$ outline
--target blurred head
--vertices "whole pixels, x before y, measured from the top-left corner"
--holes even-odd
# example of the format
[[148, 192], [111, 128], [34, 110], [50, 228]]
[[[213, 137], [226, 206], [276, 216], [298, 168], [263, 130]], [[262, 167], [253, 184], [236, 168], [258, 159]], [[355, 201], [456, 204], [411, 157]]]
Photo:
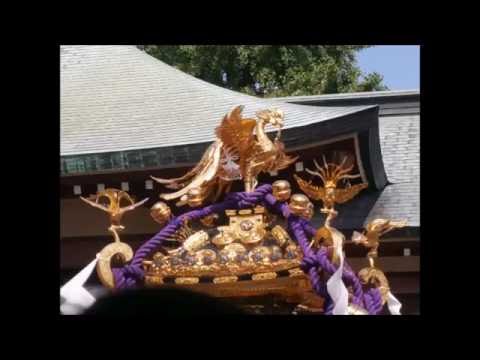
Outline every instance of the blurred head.
[[164, 317], [215, 315], [228, 315], [243, 314], [243, 311], [227, 302], [202, 294], [183, 289], [164, 287], [166, 288], [146, 288], [120, 291], [99, 299], [98, 301], [83, 314], [88, 315], [134, 315], [141, 316], [146, 315], [150, 316], [155, 315], [160, 315]]

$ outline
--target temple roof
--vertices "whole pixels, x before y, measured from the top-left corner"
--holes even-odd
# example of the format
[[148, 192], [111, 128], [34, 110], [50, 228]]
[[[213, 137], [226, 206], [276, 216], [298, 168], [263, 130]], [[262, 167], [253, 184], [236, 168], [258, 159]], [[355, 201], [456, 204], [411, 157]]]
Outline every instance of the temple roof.
[[371, 108], [373, 106], [343, 106], [313, 107], [286, 103], [280, 100], [259, 98], [232, 91], [209, 83], [182, 72], [164, 63], [133, 46], [61, 46], [61, 156], [101, 153], [154, 148], [214, 141], [214, 129], [225, 114], [235, 106], [244, 105], [244, 116], [251, 116], [258, 110], [274, 106], [280, 107], [285, 113], [285, 129], [300, 127], [311, 124], [330, 120]]
[[290, 129], [332, 120], [366, 111], [376, 104], [380, 106], [379, 133], [384, 168], [390, 184], [380, 191], [364, 193], [347, 204], [337, 222], [338, 228], [358, 228], [374, 217], [382, 217], [408, 220], [410, 226], [419, 226], [420, 138], [419, 91], [413, 90], [292, 97], [269, 99], [258, 98], [225, 89], [198, 79], [173, 68], [132, 46], [61, 46], [61, 155], [66, 156], [169, 147], [179, 145], [203, 143], [213, 140], [214, 130], [225, 113], [235, 106], [241, 104], [245, 105], [244, 115], [251, 116], [256, 110], [277, 106], [286, 113], [285, 129]]

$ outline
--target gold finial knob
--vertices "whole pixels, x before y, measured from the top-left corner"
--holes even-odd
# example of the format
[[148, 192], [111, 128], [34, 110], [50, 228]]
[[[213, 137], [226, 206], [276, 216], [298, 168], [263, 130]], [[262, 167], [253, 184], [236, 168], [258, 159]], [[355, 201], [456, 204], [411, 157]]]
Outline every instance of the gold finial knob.
[[201, 189], [199, 188], [193, 188], [188, 191], [187, 196], [187, 204], [191, 207], [196, 207], [201, 206], [203, 202], [203, 198]]
[[289, 182], [285, 180], [276, 180], [272, 185], [272, 192], [274, 197], [279, 201], [286, 201], [290, 198], [291, 194], [291, 186]]
[[293, 194], [291, 198], [289, 204], [290, 211], [295, 215], [300, 216], [304, 216], [307, 211], [308, 213], [308, 209], [310, 201], [307, 196], [306, 196], [302, 194]]
[[153, 220], [162, 225], [166, 223], [171, 218], [172, 214], [170, 207], [164, 202], [158, 201], [160, 202], [157, 202], [151, 207], [150, 214], [153, 219]]
[[361, 284], [364, 286], [371, 286], [375, 287], [379, 289], [382, 296], [382, 303], [384, 304], [387, 300], [388, 294], [390, 291], [390, 286], [388, 281], [384, 273], [380, 269], [373, 267], [362, 268], [358, 273], [358, 276]]

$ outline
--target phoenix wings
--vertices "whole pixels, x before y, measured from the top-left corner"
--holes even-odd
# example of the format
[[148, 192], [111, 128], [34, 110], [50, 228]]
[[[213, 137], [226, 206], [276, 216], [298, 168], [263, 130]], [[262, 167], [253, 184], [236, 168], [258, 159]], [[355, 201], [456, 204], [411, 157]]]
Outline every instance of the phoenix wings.
[[[179, 205], [184, 205], [190, 189], [197, 188], [201, 190], [203, 200], [215, 194], [213, 201], [217, 199], [223, 192], [227, 191], [233, 180], [243, 179], [246, 191], [251, 191], [255, 188], [257, 175], [261, 172], [279, 170], [284, 169], [297, 159], [285, 154], [283, 143], [279, 141], [280, 129], [283, 125], [283, 112], [276, 110], [261, 111], [257, 113], [258, 120], [251, 118], [241, 118], [243, 106], [237, 106], [223, 117], [221, 124], [215, 129], [217, 139], [207, 150], [198, 164], [191, 170], [181, 177], [170, 179], [151, 178], [171, 189], [179, 189], [175, 192], [159, 195], [166, 200], [181, 198]], [[269, 124], [278, 128], [277, 138], [272, 142], [265, 133], [264, 127]]]
[[320, 177], [323, 183], [323, 186], [316, 186], [311, 183], [306, 181], [295, 174], [294, 177], [302, 191], [309, 197], [314, 200], [320, 200], [324, 203], [324, 207], [332, 209], [335, 203], [342, 204], [352, 199], [362, 190], [368, 187], [368, 183], [362, 183], [351, 186], [351, 184], [344, 188], [338, 188], [337, 185], [341, 179], [352, 179], [360, 177], [360, 174], [354, 175], [349, 175], [349, 173], [353, 168], [353, 162], [350, 156], [346, 155], [339, 165], [332, 163], [327, 163], [324, 156], [324, 167], [320, 166], [314, 159], [314, 163], [318, 170], [318, 172], [306, 169], [307, 172], [315, 176]]
[[294, 177], [298, 184], [301, 190], [310, 198], [317, 201], [321, 200], [324, 201], [326, 197], [326, 193], [324, 188], [322, 187], [316, 186], [311, 183], [304, 180], [298, 176], [299, 175], [294, 174]]
[[352, 199], [362, 190], [368, 187], [368, 183], [360, 183], [362, 184], [357, 184], [346, 188], [340, 189], [335, 189], [335, 202], [338, 203], [344, 203]]

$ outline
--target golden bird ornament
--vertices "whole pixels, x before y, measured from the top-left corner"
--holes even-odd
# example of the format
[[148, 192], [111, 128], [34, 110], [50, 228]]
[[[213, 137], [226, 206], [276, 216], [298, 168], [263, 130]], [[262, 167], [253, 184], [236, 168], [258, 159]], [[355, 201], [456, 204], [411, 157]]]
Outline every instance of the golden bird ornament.
[[[254, 190], [257, 184], [257, 177], [260, 173], [283, 170], [295, 161], [298, 157], [291, 157], [286, 154], [284, 145], [280, 140], [282, 126], [283, 128], [284, 115], [281, 110], [273, 109], [256, 112], [257, 119], [242, 117], [243, 106], [238, 106], [225, 115], [221, 123], [215, 130], [216, 139], [205, 152], [199, 163], [191, 170], [181, 177], [170, 179], [164, 179], [152, 177], [152, 179], [170, 189], [176, 189], [176, 192], [161, 194], [160, 197], [166, 200], [182, 199], [176, 204], [180, 206], [186, 203], [185, 196], [191, 189], [198, 188], [202, 202], [210, 197], [215, 202], [223, 193], [228, 192], [234, 180], [243, 180], [245, 187], [245, 191], [250, 192]], [[277, 128], [277, 135], [273, 141], [267, 136], [265, 128], [268, 124]]]
[[344, 203], [352, 199], [362, 190], [368, 187], [368, 183], [362, 183], [351, 186], [348, 182], [347, 188], [339, 188], [338, 185], [341, 180], [345, 180], [359, 178], [361, 174], [349, 175], [349, 173], [353, 168], [353, 163], [349, 166], [344, 165], [350, 157], [345, 156], [342, 162], [338, 165], [334, 163], [327, 163], [323, 155], [324, 166], [320, 166], [315, 159], [314, 163], [318, 171], [306, 170], [309, 174], [319, 177], [323, 181], [323, 186], [314, 186], [310, 180], [309, 183], [294, 173], [294, 177], [302, 191], [310, 198], [314, 200], [320, 200], [323, 202], [324, 210], [330, 210], [334, 209], [334, 205]]

